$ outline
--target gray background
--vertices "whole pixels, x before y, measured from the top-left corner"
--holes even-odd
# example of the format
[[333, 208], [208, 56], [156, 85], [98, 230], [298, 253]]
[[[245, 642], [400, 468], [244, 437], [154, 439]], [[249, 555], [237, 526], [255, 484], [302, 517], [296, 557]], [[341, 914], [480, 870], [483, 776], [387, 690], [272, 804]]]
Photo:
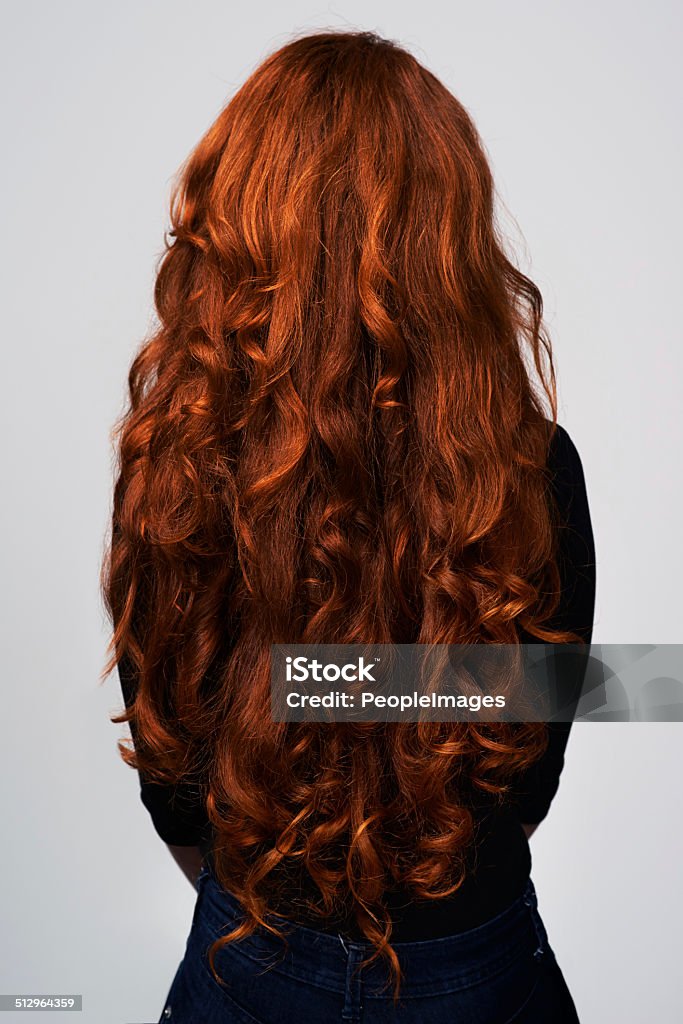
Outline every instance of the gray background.
[[[292, 31], [324, 26], [373, 28], [406, 44], [455, 92], [475, 118], [491, 157], [511, 243], [544, 294], [561, 384], [560, 417], [583, 455], [600, 561], [596, 642], [669, 643], [682, 641], [680, 618], [681, 291], [680, 6], [673, 3], [399, 2], [182, 3], [166, 2], [3, 4], [2, 77], [3, 441], [2, 796], [0, 992], [83, 992], [83, 1021], [102, 1024], [156, 1020], [186, 940], [194, 894], [154, 831], [138, 798], [136, 777], [118, 758], [109, 713], [121, 707], [116, 676], [97, 686], [108, 632], [98, 593], [97, 573], [109, 511], [111, 472], [110, 428], [121, 407], [129, 361], [152, 320], [151, 291], [172, 174], [246, 74]], [[577, 725], [569, 744], [566, 771], [550, 817], [531, 841], [540, 906], [584, 1024], [679, 1021], [682, 832], [680, 818], [681, 731], [677, 724]]]

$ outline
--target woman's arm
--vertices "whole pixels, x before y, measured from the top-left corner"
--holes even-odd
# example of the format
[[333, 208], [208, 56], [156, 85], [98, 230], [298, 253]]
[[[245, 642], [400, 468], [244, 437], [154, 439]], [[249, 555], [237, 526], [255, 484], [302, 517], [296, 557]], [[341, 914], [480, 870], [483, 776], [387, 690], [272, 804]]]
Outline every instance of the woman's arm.
[[[563, 520], [559, 540], [560, 604], [553, 618], [553, 626], [575, 632], [590, 646], [593, 630], [596, 584], [595, 547], [583, 468], [578, 452], [566, 430], [558, 424], [549, 455], [549, 467], [552, 472], [552, 486]], [[528, 838], [547, 814], [558, 787], [572, 722], [557, 721], [548, 723], [549, 742], [545, 755], [524, 774], [516, 787], [517, 815]]]
[[[141, 800], [149, 814], [156, 832], [165, 843], [177, 863], [194, 887], [203, 859], [203, 851], [211, 836], [211, 826], [198, 788], [183, 782], [176, 785], [165, 785], [146, 781], [139, 775]], [[126, 707], [130, 707], [134, 703], [137, 681], [137, 673], [130, 658], [125, 654], [119, 661], [117, 667], [122, 693]], [[131, 735], [135, 743], [135, 733], [131, 727]]]

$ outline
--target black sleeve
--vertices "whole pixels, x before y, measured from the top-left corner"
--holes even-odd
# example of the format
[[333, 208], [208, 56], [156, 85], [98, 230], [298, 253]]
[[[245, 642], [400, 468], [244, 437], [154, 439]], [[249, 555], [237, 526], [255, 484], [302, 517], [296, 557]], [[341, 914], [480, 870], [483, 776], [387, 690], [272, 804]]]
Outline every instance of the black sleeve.
[[[198, 787], [185, 783], [174, 785], [164, 785], [147, 781], [139, 775], [141, 800], [150, 815], [156, 832], [166, 843], [181, 846], [199, 846], [204, 850], [211, 839], [211, 828]], [[136, 670], [129, 657], [124, 654], [117, 666], [122, 693], [126, 707], [130, 707], [135, 700], [136, 680]], [[130, 728], [134, 745], [136, 739], [134, 729]]]
[[[561, 600], [552, 622], [553, 627], [574, 631], [590, 646], [593, 630], [596, 582], [595, 548], [583, 468], [578, 452], [566, 430], [557, 424], [549, 455], [549, 468], [552, 474], [552, 485], [562, 516], [559, 540], [559, 565], [561, 584]], [[515, 801], [518, 817], [523, 824], [537, 824], [545, 818], [558, 788], [572, 722], [549, 722], [549, 745], [543, 757], [527, 771], [517, 785]]]

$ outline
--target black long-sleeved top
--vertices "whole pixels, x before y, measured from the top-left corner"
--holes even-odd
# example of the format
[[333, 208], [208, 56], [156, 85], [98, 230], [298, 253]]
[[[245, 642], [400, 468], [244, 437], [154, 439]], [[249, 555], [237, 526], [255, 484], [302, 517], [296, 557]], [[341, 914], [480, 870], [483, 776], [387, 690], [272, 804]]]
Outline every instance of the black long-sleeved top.
[[[479, 925], [499, 913], [522, 892], [531, 867], [529, 846], [521, 824], [537, 824], [545, 818], [559, 784], [571, 722], [550, 722], [548, 750], [517, 782], [514, 795], [505, 806], [482, 811], [477, 823], [478, 837], [465, 881], [451, 898], [418, 902], [399, 892], [388, 895], [388, 904], [394, 923], [392, 941], [417, 941], [456, 933]], [[578, 633], [589, 645], [592, 637], [596, 580], [594, 543], [582, 465], [577, 451], [566, 430], [558, 425], [551, 444], [548, 466], [563, 521], [560, 533], [561, 600], [552, 625]], [[192, 789], [181, 784], [175, 787], [141, 781], [140, 796], [161, 839], [172, 845], [199, 846], [210, 861], [212, 831], [204, 809]], [[118, 671], [125, 703], [129, 707], [135, 696], [135, 675], [126, 656], [119, 661]], [[317, 919], [300, 918], [301, 922], [318, 929], [326, 926]], [[340, 922], [331, 922], [328, 926], [338, 932]]]

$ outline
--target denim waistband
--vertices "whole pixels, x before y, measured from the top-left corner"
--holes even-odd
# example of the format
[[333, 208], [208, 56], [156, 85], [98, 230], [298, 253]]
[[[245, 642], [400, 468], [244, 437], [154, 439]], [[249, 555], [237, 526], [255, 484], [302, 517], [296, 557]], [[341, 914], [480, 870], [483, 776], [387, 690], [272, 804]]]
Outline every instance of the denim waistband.
[[[538, 912], [535, 888], [530, 877], [521, 895], [502, 912], [478, 927], [442, 938], [392, 944], [405, 975], [403, 997], [454, 991], [483, 981], [495, 975], [518, 957], [530, 952], [539, 957], [547, 944], [547, 936]], [[283, 929], [288, 946], [263, 929], [230, 945], [241, 955], [295, 979], [343, 992], [350, 962], [359, 965], [375, 951], [373, 945], [297, 924], [289, 924]], [[198, 898], [196, 914], [203, 930], [213, 939], [226, 934], [244, 918], [238, 898], [220, 886], [212, 871], [205, 864], [197, 881]], [[363, 983], [366, 996], [385, 995], [388, 976], [385, 962], [377, 960], [363, 968]]]

